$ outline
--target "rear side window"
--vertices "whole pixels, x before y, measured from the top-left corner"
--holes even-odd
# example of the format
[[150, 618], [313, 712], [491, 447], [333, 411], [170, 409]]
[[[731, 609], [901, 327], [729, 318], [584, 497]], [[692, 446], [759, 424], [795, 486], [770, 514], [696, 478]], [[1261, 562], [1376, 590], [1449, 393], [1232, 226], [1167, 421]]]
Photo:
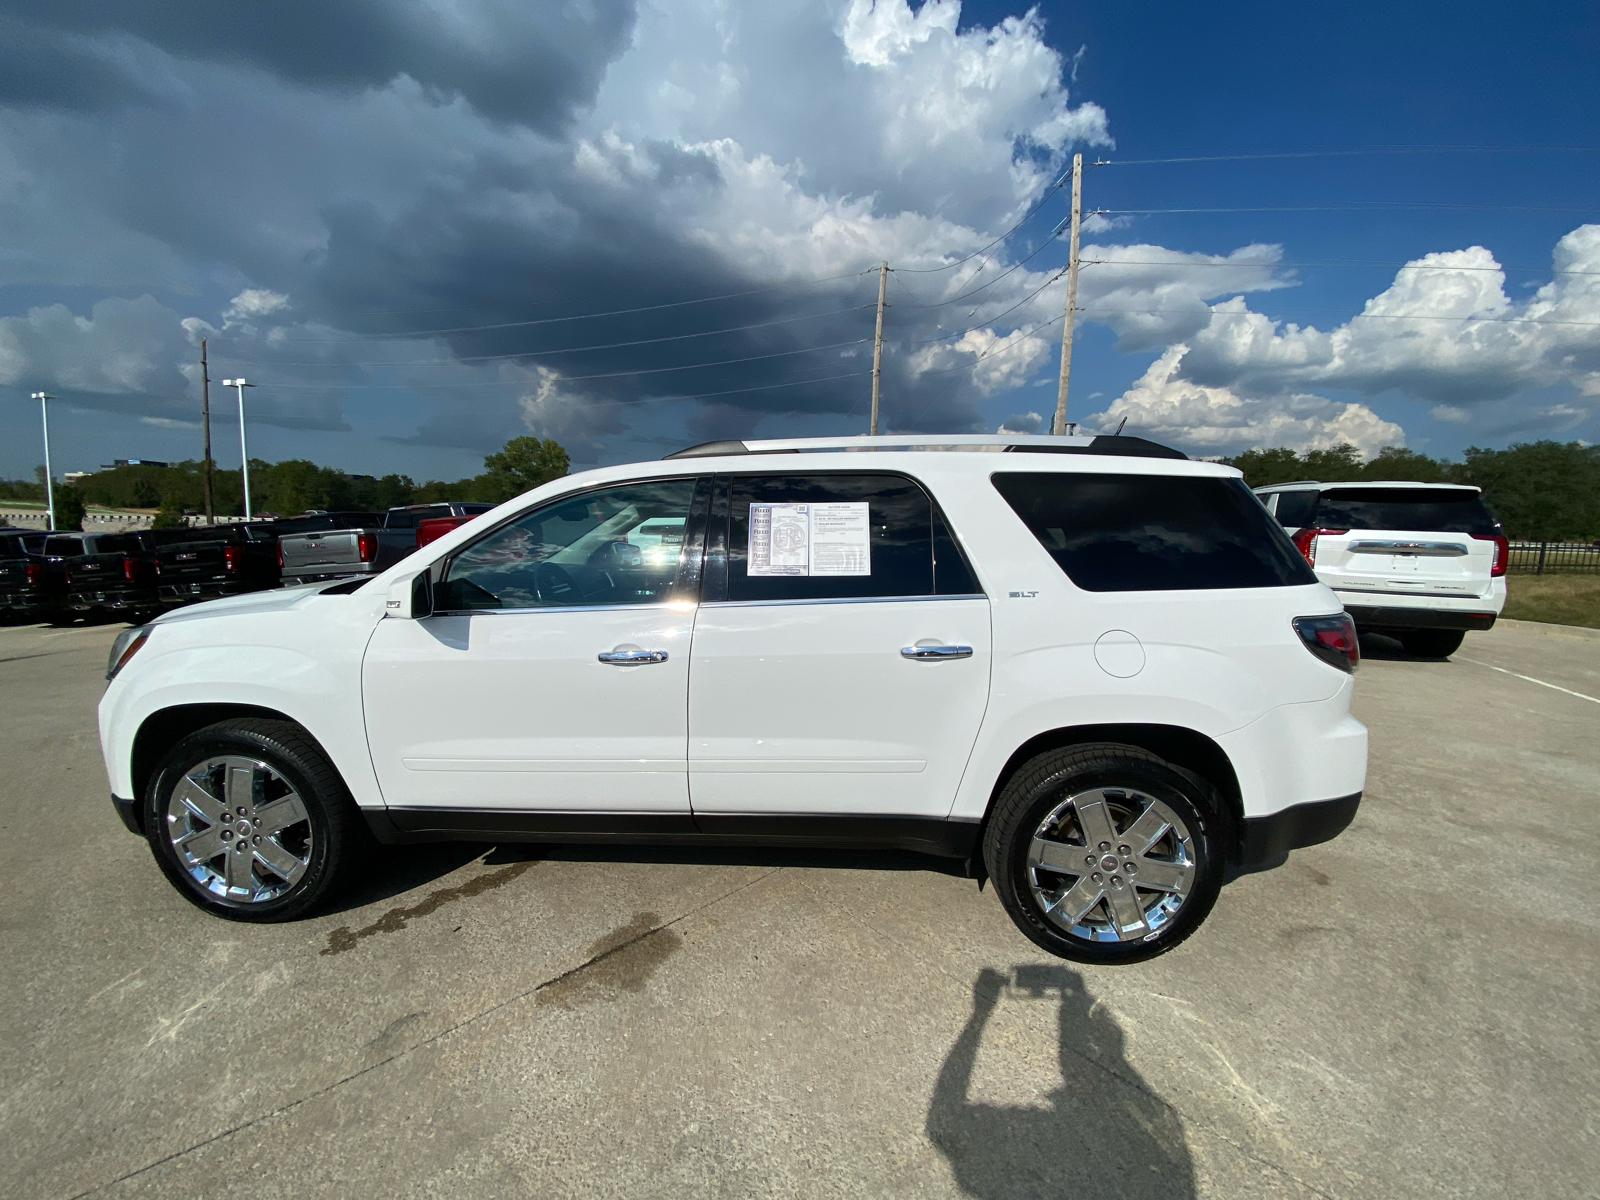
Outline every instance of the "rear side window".
[[414, 528], [417, 520], [417, 514], [412, 511], [392, 511], [387, 514], [384, 524], [385, 528], [393, 530]]
[[1478, 492], [1461, 489], [1350, 488], [1323, 492], [1313, 520], [1304, 523], [1331, 529], [1422, 531], [1493, 535], [1498, 531]]
[[993, 475], [993, 484], [1076, 586], [1094, 592], [1248, 588], [1302, 585], [1317, 582], [1314, 573], [1261, 503], [1239, 480], [1151, 475], [1005, 473]]
[[1309, 490], [1289, 491], [1277, 493], [1277, 502], [1275, 514], [1279, 523], [1286, 528], [1297, 529], [1311, 525], [1319, 494], [1315, 489]]
[[735, 601], [836, 599], [977, 594], [979, 588], [931, 498], [917, 483], [903, 476], [865, 474], [736, 477], [730, 481], [728, 540], [728, 599]]
[[58, 536], [47, 538], [45, 545], [44, 554], [51, 556], [75, 556], [83, 553], [83, 543], [81, 539], [74, 537]]

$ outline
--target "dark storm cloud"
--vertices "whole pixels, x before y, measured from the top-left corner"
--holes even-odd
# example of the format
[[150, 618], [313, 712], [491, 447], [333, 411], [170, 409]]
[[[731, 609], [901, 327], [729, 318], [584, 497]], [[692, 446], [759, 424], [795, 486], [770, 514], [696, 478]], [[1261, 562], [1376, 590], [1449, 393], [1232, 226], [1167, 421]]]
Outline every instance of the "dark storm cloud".
[[593, 97], [608, 63], [626, 46], [635, 18], [634, 0], [587, 0], [583, 3], [503, 2], [441, 9], [412, 0], [289, 0], [268, 4], [229, 4], [206, 0], [5, 0], [0, 5], [0, 102], [87, 110], [142, 96], [146, 92], [118, 49], [134, 38], [182, 58], [248, 65], [297, 84], [340, 91], [381, 86], [403, 74], [446, 96], [459, 94], [486, 116], [553, 130]]

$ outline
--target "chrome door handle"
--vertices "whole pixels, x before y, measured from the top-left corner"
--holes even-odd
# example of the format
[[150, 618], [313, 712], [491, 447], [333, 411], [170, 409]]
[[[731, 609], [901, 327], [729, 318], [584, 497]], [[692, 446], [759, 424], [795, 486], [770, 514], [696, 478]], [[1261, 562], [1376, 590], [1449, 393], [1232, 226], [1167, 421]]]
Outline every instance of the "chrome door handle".
[[614, 650], [609, 652], [598, 653], [598, 660], [602, 663], [617, 665], [635, 665], [668, 662], [668, 652], [661, 650]]
[[952, 645], [943, 645], [927, 646], [915, 645], [902, 648], [900, 652], [903, 657], [914, 660], [941, 660], [970, 658], [973, 654], [972, 646]]

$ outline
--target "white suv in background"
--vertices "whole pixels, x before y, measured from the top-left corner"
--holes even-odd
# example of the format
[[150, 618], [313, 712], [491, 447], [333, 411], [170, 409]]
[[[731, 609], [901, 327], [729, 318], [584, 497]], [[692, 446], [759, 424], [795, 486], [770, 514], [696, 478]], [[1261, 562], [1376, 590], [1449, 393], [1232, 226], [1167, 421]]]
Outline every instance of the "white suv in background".
[[1509, 544], [1474, 486], [1388, 481], [1349, 483], [1298, 482], [1255, 489], [1324, 583], [1333, 588], [1360, 630], [1396, 636], [1410, 654], [1444, 658], [1459, 648], [1467, 631], [1490, 629], [1505, 605]]
[[1367, 732], [1349, 713], [1358, 648], [1352, 622], [1230, 467], [1197, 462], [1137, 437], [875, 438], [708, 444], [653, 463], [608, 467], [554, 481], [475, 519], [371, 579], [236, 597], [178, 610], [117, 639], [99, 716], [115, 807], [185, 897], [220, 917], [268, 922], [302, 915], [326, 899], [365, 841], [612, 842], [902, 847], [965, 861], [1037, 945], [1080, 961], [1133, 962], [1173, 947], [1204, 920], [1227, 873], [1281, 863], [1289, 850], [1333, 838], [1353, 820], [1365, 781]]

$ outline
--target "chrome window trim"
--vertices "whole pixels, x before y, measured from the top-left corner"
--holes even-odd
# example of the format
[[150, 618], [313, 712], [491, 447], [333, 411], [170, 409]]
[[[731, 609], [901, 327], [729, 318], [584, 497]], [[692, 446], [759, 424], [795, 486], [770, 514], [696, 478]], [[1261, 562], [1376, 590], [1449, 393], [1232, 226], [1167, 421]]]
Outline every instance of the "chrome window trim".
[[987, 600], [987, 595], [980, 594], [846, 597], [727, 601], [704, 602], [701, 607], [707, 608], [737, 608], [806, 605], [869, 604], [912, 602], [938, 602], [968, 600]]
[[513, 608], [439, 609], [429, 616], [491, 615], [496, 616], [555, 613], [579, 613], [609, 611], [640, 611], [660, 609], [675, 609], [691, 614], [698, 606], [692, 602], [659, 601], [639, 604], [586, 605], [563, 606], [559, 605]]

